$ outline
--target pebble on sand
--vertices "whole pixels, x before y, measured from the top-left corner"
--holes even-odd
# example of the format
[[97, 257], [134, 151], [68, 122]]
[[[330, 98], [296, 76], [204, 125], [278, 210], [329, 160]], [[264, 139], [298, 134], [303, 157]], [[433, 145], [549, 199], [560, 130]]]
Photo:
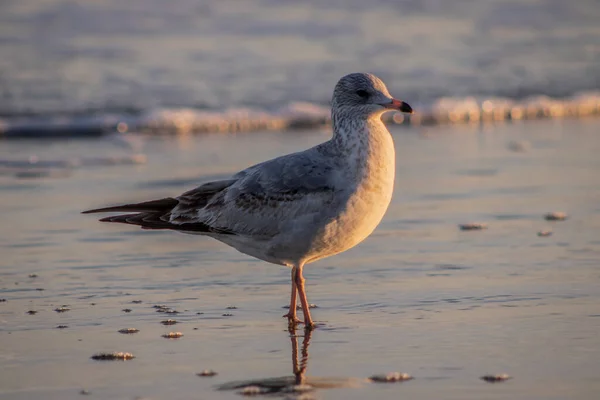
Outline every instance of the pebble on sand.
[[70, 311], [70, 308], [66, 307], [68, 306], [62, 305], [64, 306], [59, 307], [53, 310], [56, 312], [61, 313], [65, 312]]
[[115, 352], [111, 353], [98, 353], [90, 357], [94, 360], [130, 360], [136, 357], [133, 354], [125, 352]]
[[121, 329], [117, 332], [124, 334], [131, 334], [138, 333], [139, 331], [139, 329], [133, 328], [124, 328], [122, 329]]
[[546, 214], [545, 214], [544, 218], [549, 221], [563, 221], [567, 219], [568, 217], [568, 215], [566, 213], [562, 212], [550, 212]]
[[497, 375], [485, 375], [480, 378], [481, 379], [487, 382], [492, 383], [503, 382], [507, 380], [512, 378], [512, 377], [506, 374], [499, 374]]
[[29, 274], [28, 277], [31, 278], [37, 278], [38, 276], [37, 274], [33, 273], [31, 274]]
[[372, 382], [391, 383], [397, 382], [401, 382], [413, 379], [412, 375], [405, 373], [393, 372], [391, 373], [378, 375], [374, 375], [369, 378]]
[[184, 335], [180, 332], [170, 332], [166, 334], [163, 334], [162, 337], [164, 338], [171, 339], [175, 339], [180, 338]]
[[131, 303], [136, 304], [141, 304], [142, 302], [142, 300], [134, 300], [132, 301], [131, 302]]
[[132, 309], [126, 308], [127, 309], [122, 309], [123, 312], [128, 313], [132, 312]]
[[481, 223], [467, 223], [465, 224], [459, 224], [460, 231], [461, 230], [465, 231], [476, 230], [481, 230], [486, 229], [488, 228], [487, 224]]
[[212, 377], [217, 375], [217, 372], [213, 370], [209, 369], [206, 369], [196, 374], [197, 376], [206, 377]]
[[66, 325], [59, 325], [55, 328], [60, 329], [65, 329], [69, 327]]
[[225, 313], [221, 315], [224, 317], [230, 317], [234, 315], [230, 313], [229, 313]]
[[27, 314], [32, 315], [38, 314], [36, 313], [39, 312], [34, 310], [31, 310], [27, 311]]
[[178, 323], [178, 321], [172, 319], [169, 319], [161, 321], [161, 324], [166, 325], [174, 325]]
[[547, 237], [552, 235], [554, 233], [550, 230], [541, 230], [543, 231], [538, 231], [537, 235], [540, 237]]

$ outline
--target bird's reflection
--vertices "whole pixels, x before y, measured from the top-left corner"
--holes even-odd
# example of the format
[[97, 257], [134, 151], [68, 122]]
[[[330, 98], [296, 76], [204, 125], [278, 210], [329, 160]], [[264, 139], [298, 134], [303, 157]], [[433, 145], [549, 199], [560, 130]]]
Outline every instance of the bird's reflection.
[[292, 355], [293, 371], [295, 378], [295, 384], [300, 385], [305, 384], [306, 379], [305, 374], [307, 368], [308, 360], [308, 346], [309, 348], [312, 332], [312, 330], [305, 330], [305, 332], [302, 343], [302, 349], [300, 361], [298, 358], [298, 337], [292, 328], [289, 329], [292, 345]]
[[[309, 353], [308, 351], [312, 335], [312, 330], [304, 330], [303, 335], [299, 335], [293, 328], [289, 328], [292, 350], [292, 358], [293, 376], [288, 376], [230, 382], [223, 384], [218, 387], [219, 390], [240, 390], [239, 394], [250, 395], [289, 395], [300, 394], [318, 389], [348, 387], [354, 386], [359, 384], [358, 379], [340, 378], [307, 377], [306, 373], [308, 366]], [[299, 349], [299, 342], [301, 338], [302, 345]]]

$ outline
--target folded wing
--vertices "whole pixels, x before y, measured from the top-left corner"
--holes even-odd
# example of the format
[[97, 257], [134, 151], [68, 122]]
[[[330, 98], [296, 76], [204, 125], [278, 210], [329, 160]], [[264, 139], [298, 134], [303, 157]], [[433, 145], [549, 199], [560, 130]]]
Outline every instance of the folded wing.
[[100, 219], [105, 222], [116, 222], [137, 225], [147, 229], [170, 229], [188, 233], [239, 235], [267, 238], [272, 237], [284, 229], [288, 229], [297, 221], [320, 221], [325, 207], [333, 206], [336, 198], [335, 176], [332, 175], [333, 168], [323, 159], [312, 157], [310, 152], [287, 155], [256, 165], [238, 173], [231, 179], [206, 183], [175, 198], [167, 198], [140, 203], [90, 210], [83, 213], [110, 212], [125, 212], [127, 213]]

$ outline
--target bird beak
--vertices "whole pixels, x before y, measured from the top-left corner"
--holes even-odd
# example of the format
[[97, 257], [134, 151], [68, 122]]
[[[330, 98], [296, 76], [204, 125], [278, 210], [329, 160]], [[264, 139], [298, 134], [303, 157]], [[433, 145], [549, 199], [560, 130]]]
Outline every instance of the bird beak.
[[411, 114], [413, 113], [413, 109], [412, 108], [408, 103], [392, 98], [391, 102], [386, 104], [383, 104], [384, 107], [390, 109]]

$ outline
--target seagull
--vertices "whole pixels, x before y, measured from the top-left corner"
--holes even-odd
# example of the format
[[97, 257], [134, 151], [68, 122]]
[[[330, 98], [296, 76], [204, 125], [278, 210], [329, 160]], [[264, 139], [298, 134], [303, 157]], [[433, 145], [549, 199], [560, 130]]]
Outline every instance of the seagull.
[[391, 201], [395, 176], [395, 155], [393, 139], [381, 119], [382, 114], [388, 111], [412, 112], [410, 105], [392, 97], [382, 80], [369, 73], [353, 73], [340, 78], [334, 89], [331, 112], [333, 131], [331, 139], [312, 148], [272, 159], [247, 168], [227, 179], [205, 183], [179, 196], [143, 202], [89, 210], [82, 213], [118, 212], [125, 213], [100, 219], [100, 221], [137, 225], [144, 229], [157, 230], [169, 230], [212, 237], [243, 253], [270, 263], [291, 267], [291, 294], [289, 311], [285, 316], [292, 327], [301, 322], [296, 315], [297, 295], [301, 301], [305, 329], [311, 330], [315, 327], [309, 308], [303, 274], [304, 267], [308, 264], [352, 248], [368, 237], [381, 221]]

